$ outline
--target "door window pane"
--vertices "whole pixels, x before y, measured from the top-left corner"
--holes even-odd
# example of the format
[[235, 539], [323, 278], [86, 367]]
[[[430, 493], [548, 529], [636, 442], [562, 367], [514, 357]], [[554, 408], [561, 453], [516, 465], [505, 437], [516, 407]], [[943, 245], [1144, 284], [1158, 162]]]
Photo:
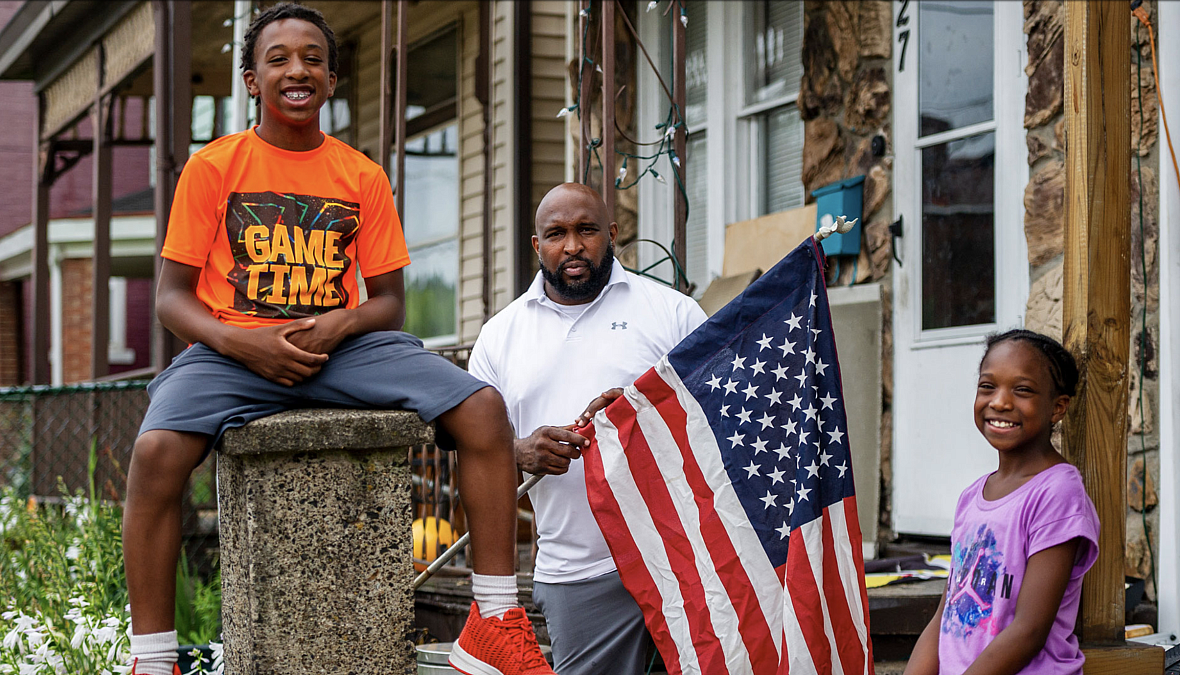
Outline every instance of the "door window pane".
[[804, 133], [803, 124], [798, 109], [792, 104], [767, 112], [764, 117], [766, 143], [765, 154], [766, 158], [765, 171], [766, 198], [765, 213], [774, 213], [802, 206], [804, 202], [804, 190], [801, 176]]
[[707, 67], [707, 36], [708, 20], [706, 3], [699, 0], [685, 4], [685, 15], [688, 19], [688, 24], [685, 30], [686, 76], [685, 83], [686, 105], [686, 118], [690, 129], [706, 121], [708, 76]]
[[[685, 273], [691, 282], [696, 283], [697, 287], [694, 292], [699, 296], [711, 280], [708, 274], [708, 242], [707, 197], [708, 182], [707, 165], [707, 140], [704, 133], [698, 132], [689, 136], [686, 149], [688, 157], [685, 172], [685, 184], [689, 211], [686, 223], [686, 266]], [[669, 183], [675, 179], [670, 177]]]
[[457, 123], [452, 123], [435, 131], [409, 140], [406, 145], [405, 173], [404, 232], [408, 244], [411, 248], [446, 237], [454, 236], [458, 233], [459, 193], [457, 149]]
[[405, 164], [405, 191], [403, 227], [412, 262], [405, 274], [406, 306], [405, 330], [423, 339], [456, 334], [456, 294], [458, 273], [459, 187], [457, 148], [457, 124], [453, 122], [448, 126], [407, 141]]
[[424, 339], [440, 336], [454, 335], [456, 331], [456, 294], [458, 270], [458, 239], [449, 239], [430, 246], [423, 247], [412, 252], [412, 264], [406, 268], [405, 277], [406, 317], [404, 330]]
[[991, 323], [995, 321], [994, 183], [995, 165], [995, 134], [991, 132], [922, 149], [922, 329], [931, 329]]
[[798, 93], [803, 70], [800, 47], [803, 33], [803, 2], [762, 1], [746, 2], [745, 21], [745, 103], [749, 105]]
[[986, 0], [950, 0], [917, 3], [919, 25], [919, 85], [920, 135], [925, 136], [993, 119], [993, 71], [994, 55], [993, 2]]

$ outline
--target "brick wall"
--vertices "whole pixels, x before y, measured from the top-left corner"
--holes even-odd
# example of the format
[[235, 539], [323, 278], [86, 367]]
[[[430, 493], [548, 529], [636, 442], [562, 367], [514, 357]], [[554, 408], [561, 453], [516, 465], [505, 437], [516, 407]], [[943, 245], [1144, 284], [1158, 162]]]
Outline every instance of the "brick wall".
[[92, 327], [91, 313], [92, 291], [92, 261], [88, 259], [66, 259], [61, 262], [62, 296], [62, 366], [63, 384], [90, 380], [90, 358]]
[[21, 340], [21, 282], [9, 281], [0, 283], [0, 387], [15, 386], [23, 383], [20, 354]]
[[[0, 193], [0, 237], [30, 222], [34, 120], [34, 101], [31, 82], [0, 82], [0, 99], [3, 103], [3, 122], [0, 126], [0, 186], [4, 186]], [[9, 0], [0, 2], [0, 28], [6, 24], [22, 3]]]

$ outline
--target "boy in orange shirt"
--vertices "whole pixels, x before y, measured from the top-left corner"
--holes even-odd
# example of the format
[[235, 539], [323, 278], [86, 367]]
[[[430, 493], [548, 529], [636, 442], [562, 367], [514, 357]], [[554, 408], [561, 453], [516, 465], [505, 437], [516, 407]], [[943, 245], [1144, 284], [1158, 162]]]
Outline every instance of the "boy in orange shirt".
[[[181, 496], [187, 479], [225, 430], [294, 406], [319, 405], [411, 410], [438, 424], [440, 439], [452, 438], [461, 458], [460, 486], [476, 552], [472, 612], [452, 655], [452, 665], [471, 675], [552, 673], [541, 655], [529, 622], [517, 603], [514, 567], [516, 517], [514, 435], [497, 391], [424, 348], [418, 339], [399, 330], [404, 320], [403, 267], [410, 263], [386, 174], [362, 154], [319, 131], [319, 110], [335, 88], [337, 48], [333, 33], [316, 10], [283, 3], [261, 13], [248, 31], [241, 66], [248, 91], [262, 103], [258, 127], [216, 140], [192, 156], [181, 175], [171, 213], [157, 295], [158, 320], [191, 346], [149, 385], [151, 402], [133, 450], [124, 520], [124, 558], [131, 604], [133, 674], [154, 675], [178, 674], [174, 625], [175, 571], [179, 553]], [[369, 300], [359, 304], [354, 263], [363, 271]]]

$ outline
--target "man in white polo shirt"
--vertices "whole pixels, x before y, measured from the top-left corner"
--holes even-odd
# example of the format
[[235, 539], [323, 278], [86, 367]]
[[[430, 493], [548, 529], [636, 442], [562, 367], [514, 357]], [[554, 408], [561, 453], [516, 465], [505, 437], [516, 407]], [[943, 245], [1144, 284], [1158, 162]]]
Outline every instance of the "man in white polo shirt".
[[527, 473], [547, 475], [531, 492], [539, 537], [533, 598], [546, 617], [557, 672], [563, 675], [642, 675], [648, 640], [641, 611], [621, 583], [612, 557], [589, 507], [580, 452], [588, 441], [570, 429], [591, 401], [612, 389], [629, 385], [707, 318], [696, 302], [681, 293], [626, 271], [614, 258], [613, 244], [617, 231], [598, 192], [581, 184], [567, 183], [550, 190], [538, 207], [533, 245], [539, 256], [541, 271], [527, 291], [485, 324], [470, 356], [469, 371], [501, 392], [518, 437], [515, 447], [518, 466]]

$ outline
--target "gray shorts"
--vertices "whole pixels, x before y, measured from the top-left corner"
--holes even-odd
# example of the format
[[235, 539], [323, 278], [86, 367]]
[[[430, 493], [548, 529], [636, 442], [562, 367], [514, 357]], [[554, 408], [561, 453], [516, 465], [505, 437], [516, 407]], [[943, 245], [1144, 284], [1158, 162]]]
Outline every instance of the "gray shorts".
[[554, 659], [554, 670], [562, 675], [642, 675], [647, 667], [646, 656], [651, 643], [640, 608], [623, 585], [617, 571], [587, 580], [569, 583], [534, 583], [533, 600], [545, 617]]
[[[166, 430], [204, 434], [211, 439], [206, 451], [213, 447], [227, 429], [242, 426], [250, 421], [294, 408], [321, 407], [411, 410], [428, 423], [487, 385], [444, 358], [424, 349], [420, 340], [411, 334], [395, 331], [382, 331], [348, 338], [341, 343], [316, 375], [290, 387], [267, 380], [233, 359], [225, 356], [198, 342], [188, 348], [148, 385], [150, 404], [139, 431]], [[444, 434], [438, 434], [439, 445], [453, 445]]]

